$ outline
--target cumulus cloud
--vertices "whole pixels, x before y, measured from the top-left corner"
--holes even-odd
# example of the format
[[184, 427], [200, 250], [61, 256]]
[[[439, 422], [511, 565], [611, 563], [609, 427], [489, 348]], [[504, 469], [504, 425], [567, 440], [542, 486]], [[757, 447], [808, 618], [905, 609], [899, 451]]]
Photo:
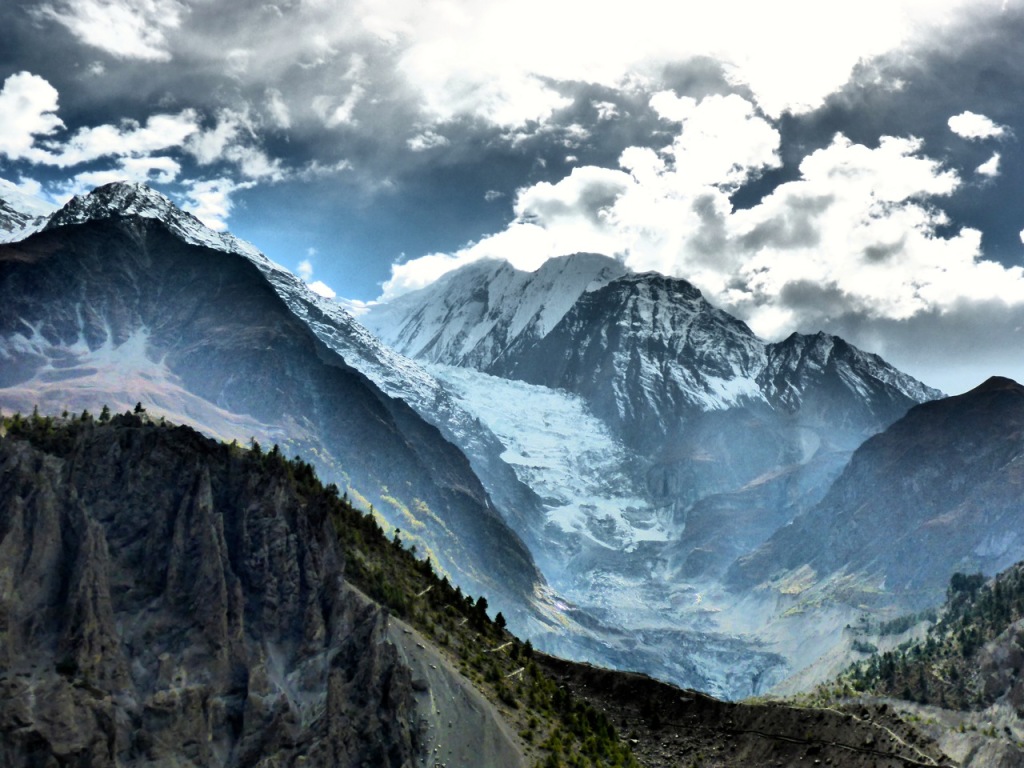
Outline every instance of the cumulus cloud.
[[[667, 6], [658, 0], [635, 0], [627, 11], [594, 10], [593, 4], [575, 0], [553, 4], [539, 0], [493, 0], [487, 3], [453, 2], [440, 6], [397, 0], [384, 11], [374, 7], [373, 27], [399, 51], [399, 70], [420, 96], [426, 110], [441, 122], [465, 114], [509, 128], [546, 120], [565, 103], [554, 81], [586, 82], [619, 88], [629, 81], [657, 81], [666, 63], [707, 56], [723, 63], [733, 83], [750, 89], [759, 107], [770, 116], [811, 111], [848, 80], [855, 67], [871, 57], [897, 50], [913, 41], [932, 36], [968, 12], [1001, 12], [998, 0], [897, 0], [871, 0], [844, 7], [804, 0], [782, 4], [729, 0], [711, 4]], [[570, 45], [566, 30], [572, 30]]]
[[973, 140], [992, 138], [1000, 138], [1006, 135], [1007, 129], [1003, 126], [997, 124], [986, 116], [969, 111], [965, 111], [949, 118], [948, 123], [950, 130], [961, 137]]
[[260, 148], [254, 144], [257, 131], [248, 112], [226, 109], [222, 109], [218, 115], [215, 125], [209, 129], [197, 130], [189, 135], [185, 147], [201, 165], [209, 165], [220, 162], [234, 163], [245, 178], [278, 181], [285, 177], [280, 161], [271, 158]]
[[912, 137], [882, 137], [877, 146], [863, 146], [838, 133], [829, 145], [807, 155], [799, 165], [799, 178], [780, 185], [753, 207], [734, 209], [729, 195], [750, 179], [778, 164], [778, 134], [751, 104], [737, 96], [713, 96], [697, 101], [665, 93], [654, 98], [655, 110], [679, 127], [673, 142], [660, 151], [634, 146], [622, 152], [619, 169], [581, 166], [556, 183], [543, 182], [517, 191], [514, 221], [504, 230], [449, 254], [435, 253], [394, 266], [381, 299], [428, 284], [443, 273], [480, 258], [504, 258], [521, 269], [534, 269], [551, 256], [578, 251], [595, 251], [615, 255], [635, 270], [655, 270], [693, 280], [715, 303], [740, 315], [764, 336], [777, 337], [800, 327], [816, 328], [846, 316], [893, 323], [951, 310], [970, 302], [1024, 307], [1024, 270], [983, 259], [980, 232], [966, 227], [950, 234], [940, 201], [962, 186], [958, 174], [926, 154], [922, 141]]
[[[578, 251], [599, 252], [644, 262], [644, 268], [670, 270], [673, 256], [687, 239], [698, 242], [710, 235], [703, 226], [709, 208], [728, 207], [728, 193], [743, 181], [777, 164], [778, 133], [743, 98], [713, 96], [687, 104], [686, 113], [672, 110], [681, 103], [662, 96], [656, 99], [669, 118], [682, 126], [674, 142], [659, 153], [647, 148], [626, 149], [620, 161], [623, 170], [586, 166], [578, 167], [557, 183], [542, 182], [518, 191], [514, 208], [515, 220], [506, 230], [468, 245], [454, 254], [432, 254], [393, 266], [391, 278], [383, 285], [383, 300], [430, 283], [442, 274], [479, 258], [504, 258], [520, 269], [535, 269], [550, 257]], [[743, 142], [741, 152], [729, 146], [730, 141]]]
[[125, 120], [119, 125], [103, 125], [80, 129], [65, 141], [44, 142], [45, 151], [38, 153], [34, 159], [38, 162], [61, 167], [70, 167], [106, 157], [138, 157], [180, 146], [192, 135], [198, 131], [198, 114], [193, 110], [187, 109], [176, 115], [158, 114], [150, 116], [144, 126], [133, 120]]
[[13, 160], [24, 159], [34, 159], [41, 153], [35, 146], [37, 137], [51, 136], [65, 125], [56, 114], [58, 107], [58, 91], [43, 78], [28, 72], [19, 72], [8, 77], [0, 90], [0, 114], [3, 118], [0, 122], [0, 154]]
[[163, 61], [171, 59], [167, 33], [179, 27], [186, 12], [184, 6], [176, 0], [72, 0], [62, 2], [41, 4], [34, 12], [37, 18], [58, 22], [85, 44], [98, 48], [118, 58]]
[[307, 284], [310, 290], [318, 295], [328, 299], [334, 299], [337, 295], [335, 291], [322, 281], [317, 280]]
[[980, 175], [994, 178], [1000, 174], [1000, 163], [1001, 157], [1000, 153], [996, 152], [987, 161], [976, 168], [975, 172]]
[[188, 184], [187, 199], [183, 209], [192, 213], [211, 229], [222, 231], [227, 230], [227, 223], [233, 204], [230, 196], [237, 191], [254, 187], [254, 182], [238, 183], [228, 178], [218, 178], [210, 180], [193, 181]]
[[310, 290], [322, 297], [334, 300], [338, 294], [328, 285], [321, 280], [313, 280], [314, 267], [311, 259], [318, 254], [315, 248], [308, 248], [307, 251], [309, 258], [303, 259], [298, 265], [296, 271], [297, 276], [305, 283]]

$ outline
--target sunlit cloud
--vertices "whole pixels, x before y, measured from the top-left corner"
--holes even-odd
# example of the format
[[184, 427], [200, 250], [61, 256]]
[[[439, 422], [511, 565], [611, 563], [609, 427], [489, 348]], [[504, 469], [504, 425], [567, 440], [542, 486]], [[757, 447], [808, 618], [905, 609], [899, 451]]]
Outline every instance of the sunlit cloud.
[[986, 116], [969, 111], [965, 111], [948, 119], [949, 130], [964, 138], [978, 140], [976, 139], [998, 138], [1003, 137], [1007, 131], [1005, 127], [997, 124]]
[[227, 230], [227, 224], [233, 204], [231, 197], [237, 191], [254, 187], [254, 182], [238, 183], [228, 178], [220, 178], [211, 180], [193, 181], [188, 184], [187, 200], [183, 208], [193, 214], [208, 227], [217, 231]]
[[[951, 233], [940, 201], [962, 186], [959, 174], [926, 154], [921, 140], [911, 137], [883, 137], [876, 148], [859, 144], [838, 133], [830, 145], [809, 154], [799, 165], [799, 178], [779, 185], [755, 206], [735, 211], [728, 193], [778, 163], [778, 131], [748, 102], [735, 95], [694, 100], [660, 92], [652, 102], [661, 117], [678, 125], [675, 139], [661, 151], [633, 146], [622, 153], [619, 170], [581, 166], [559, 181], [534, 184], [517, 192], [514, 221], [504, 230], [448, 254], [436, 253], [395, 265], [381, 300], [428, 284], [447, 271], [482, 258], [504, 258], [520, 269], [535, 269], [548, 257], [585, 250], [615, 255], [635, 271], [654, 270], [686, 278], [700, 287], [714, 303], [738, 314], [766, 337], [779, 337], [799, 327], [815, 327], [844, 315], [898, 321], [984, 301], [1024, 307], [1024, 270], [985, 259], [981, 249], [981, 232], [967, 227]], [[988, 163], [991, 174], [998, 169], [998, 154]]]
[[33, 11], [37, 18], [55, 21], [65, 27], [82, 42], [120, 58], [162, 61], [171, 60], [167, 33], [180, 27], [186, 8], [175, 0], [66, 0], [58, 3], [44, 3]]
[[56, 114], [58, 107], [58, 91], [42, 77], [26, 72], [19, 72], [8, 77], [0, 90], [0, 114], [3, 118], [0, 122], [0, 154], [14, 160], [23, 159], [36, 159], [42, 154], [36, 146], [37, 138], [49, 136], [65, 126]]
[[976, 168], [975, 173], [984, 176], [992, 178], [998, 176], [1000, 172], [1000, 163], [1001, 157], [1000, 153], [996, 152], [987, 161]]

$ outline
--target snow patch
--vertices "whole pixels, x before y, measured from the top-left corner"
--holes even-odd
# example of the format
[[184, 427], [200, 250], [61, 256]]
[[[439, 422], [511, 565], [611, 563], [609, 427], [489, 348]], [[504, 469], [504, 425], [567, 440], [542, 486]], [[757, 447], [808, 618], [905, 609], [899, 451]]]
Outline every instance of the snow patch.
[[427, 368], [457, 396], [462, 407], [476, 417], [507, 447], [501, 458], [513, 467], [518, 477], [543, 499], [547, 520], [564, 533], [577, 535], [610, 550], [631, 551], [641, 542], [667, 542], [671, 532], [662, 520], [663, 510], [651, 506], [635, 486], [636, 468], [639, 461], [590, 411], [581, 397], [546, 387], [495, 377], [470, 369], [434, 364]]

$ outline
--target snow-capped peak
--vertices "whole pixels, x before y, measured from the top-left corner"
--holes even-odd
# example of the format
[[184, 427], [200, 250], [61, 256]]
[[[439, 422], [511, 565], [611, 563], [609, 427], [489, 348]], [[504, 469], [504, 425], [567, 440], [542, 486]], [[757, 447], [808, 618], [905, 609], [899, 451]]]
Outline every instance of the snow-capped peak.
[[45, 229], [84, 223], [90, 221], [132, 216], [160, 220], [178, 236], [189, 243], [241, 255], [257, 263], [270, 263], [269, 259], [251, 244], [228, 233], [216, 232], [205, 225], [194, 215], [179, 208], [166, 196], [142, 183], [115, 182], [98, 187], [87, 194], [75, 196], [50, 218]]
[[390, 302], [373, 306], [361, 320], [386, 342], [404, 354], [425, 360], [486, 370], [518, 344], [545, 336], [565, 315], [581, 295], [594, 290], [627, 273], [627, 269], [615, 259], [597, 254], [577, 253], [548, 260], [533, 273], [516, 269], [504, 260], [485, 260], [463, 267], [421, 290], [403, 295]]
[[42, 228], [57, 207], [43, 200], [28, 194], [4, 179], [0, 179], [0, 243], [14, 242], [25, 238]]

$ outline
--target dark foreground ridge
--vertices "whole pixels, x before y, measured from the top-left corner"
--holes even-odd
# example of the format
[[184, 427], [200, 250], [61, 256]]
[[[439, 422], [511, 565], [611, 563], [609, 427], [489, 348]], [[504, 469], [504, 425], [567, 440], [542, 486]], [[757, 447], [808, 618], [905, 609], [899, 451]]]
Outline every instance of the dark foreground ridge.
[[136, 414], [43, 418], [0, 418], [0, 746], [0, 764], [8, 768], [47, 766], [420, 766], [426, 761], [447, 766], [637, 765], [605, 716], [556, 688], [532, 659], [532, 647], [509, 635], [500, 614], [490, 619], [485, 598], [472, 599], [435, 572], [433, 565], [384, 535], [374, 517], [353, 508], [334, 485], [322, 486], [310, 465], [272, 450], [218, 443], [187, 427], [155, 424], [140, 406]]
[[545, 656], [540, 665], [571, 694], [590, 701], [594, 707], [614, 713], [611, 721], [628, 740], [639, 762], [645, 766], [759, 767], [809, 765], [891, 768], [910, 766], [954, 766], [952, 762], [885, 703], [867, 705], [852, 701], [829, 709], [792, 706], [781, 702], [723, 702], [695, 691], [683, 690], [643, 675], [612, 671]]
[[490, 617], [485, 598], [472, 599], [398, 540], [386, 538], [374, 518], [353, 508], [334, 485], [323, 487], [309, 464], [272, 450], [215, 442], [188, 428], [153, 423], [140, 407], [134, 415], [0, 418], [0, 764], [14, 768], [45, 766], [447, 766], [511, 768], [703, 766], [937, 766], [954, 764], [889, 706], [846, 702], [827, 710], [772, 702], [726, 703], [639, 675], [609, 671], [543, 656], [505, 630], [503, 616]]
[[383, 642], [387, 624], [382, 610], [343, 590], [343, 565], [326, 503], [295, 504], [295, 480], [282, 471], [264, 471], [257, 455], [211, 441], [186, 427], [162, 428], [127, 414], [100, 425], [85, 417], [58, 427], [49, 419], [9, 420], [0, 447], [0, 569], [4, 581], [0, 606], [0, 764], [6, 766], [225, 765], [290, 764], [304, 756], [313, 765], [410, 765], [419, 748], [412, 680], [391, 645]]

